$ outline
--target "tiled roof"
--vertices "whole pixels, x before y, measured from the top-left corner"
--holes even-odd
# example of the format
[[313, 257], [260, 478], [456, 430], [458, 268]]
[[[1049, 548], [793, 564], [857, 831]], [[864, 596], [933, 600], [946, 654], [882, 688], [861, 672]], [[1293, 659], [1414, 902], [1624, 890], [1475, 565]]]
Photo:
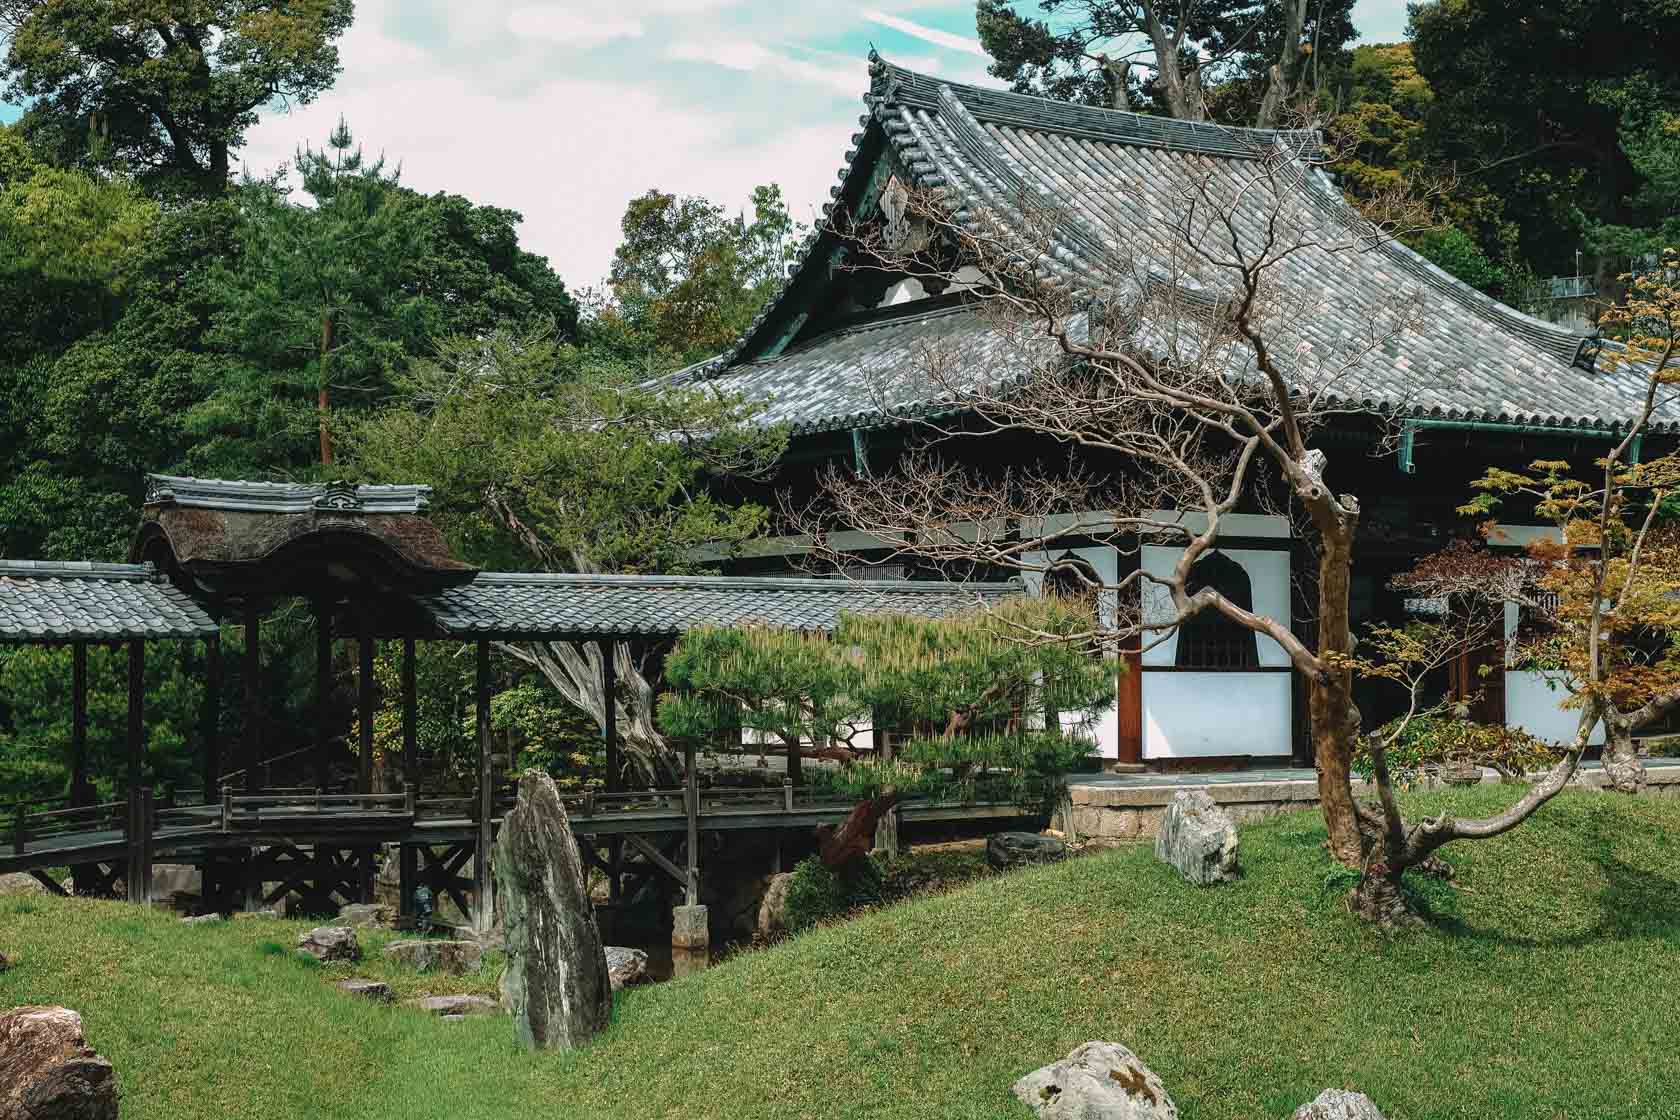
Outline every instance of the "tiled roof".
[[0, 643], [20, 644], [75, 640], [114, 640], [136, 638], [195, 638], [217, 633], [217, 625], [196, 603], [160, 577], [149, 563], [140, 565], [0, 560]]
[[[1170, 244], [1186, 181], [1204, 175], [1246, 200], [1234, 215], [1244, 240], [1261, 236], [1269, 200], [1236, 189], [1252, 177], [1252, 161], [1267, 157], [1295, 170], [1298, 213], [1355, 231], [1363, 223], [1327, 176], [1296, 157], [1319, 144], [1315, 133], [1241, 129], [1081, 106], [941, 81], [874, 59], [867, 122], [835, 196], [850, 198], [880, 137], [901, 173], [921, 188], [944, 188], [960, 221], [973, 209], [1019, 218], [1022, 198], [1041, 198], [1061, 211], [1049, 255], [1061, 277], [1075, 286], [1114, 292], [1119, 279], [1140, 273], [1181, 276], [1186, 268]], [[1391, 241], [1355, 253], [1310, 246], [1289, 257], [1271, 274], [1285, 298], [1305, 300], [1311, 310], [1293, 317], [1272, 344], [1274, 353], [1334, 356], [1370, 336], [1372, 323], [1392, 311], [1396, 291], [1414, 293], [1423, 309], [1420, 321], [1391, 342], [1364, 355], [1331, 395], [1343, 404], [1416, 416], [1599, 429], [1625, 424], [1639, 399], [1637, 374], [1589, 371], [1595, 340], [1507, 307], [1449, 276], [1401, 244]], [[942, 410], [938, 395], [918, 393], [917, 349], [934, 341], [971, 366], [976, 379], [1004, 380], [1020, 371], [994, 368], [1000, 348], [980, 316], [930, 304], [924, 314], [902, 304], [804, 342], [793, 351], [757, 361], [774, 324], [790, 322], [797, 308], [772, 302], [735, 350], [678, 375], [684, 381], [706, 380], [769, 403], [768, 418], [807, 431], [893, 422]], [[826, 260], [834, 245], [815, 245], [777, 300], [805, 298], [794, 282], [812, 260]], [[1680, 408], [1668, 407], [1655, 418], [1657, 430], [1680, 431]], [[1138, 342], [1146, 346], [1158, 333], [1145, 318]]]
[[207, 479], [153, 474], [148, 476], [145, 504], [237, 512], [306, 513], [318, 510], [387, 513], [416, 513], [425, 511], [433, 490], [427, 485], [355, 485], [341, 481], [326, 483], [292, 483]]
[[943, 617], [988, 601], [1022, 593], [1015, 583], [956, 583], [763, 577], [590, 575], [481, 573], [467, 584], [415, 598], [443, 635], [455, 637], [490, 636], [509, 638], [592, 638], [673, 636], [699, 626], [765, 625], [807, 631], [832, 631], [842, 612]]

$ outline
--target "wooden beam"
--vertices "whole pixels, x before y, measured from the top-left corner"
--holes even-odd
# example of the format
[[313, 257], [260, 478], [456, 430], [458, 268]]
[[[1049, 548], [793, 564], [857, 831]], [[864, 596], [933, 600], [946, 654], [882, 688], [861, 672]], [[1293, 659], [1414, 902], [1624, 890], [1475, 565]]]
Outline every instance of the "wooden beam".
[[72, 681], [72, 769], [70, 793], [72, 807], [92, 803], [91, 792], [88, 787], [86, 750], [87, 742], [87, 648], [85, 643], [77, 642], [73, 644]]
[[630, 834], [625, 837], [625, 841], [647, 859], [671, 876], [681, 885], [687, 885], [690, 881], [689, 874], [668, 858], [653, 845], [639, 835]]
[[480, 639], [476, 644], [476, 679], [475, 686], [479, 797], [478, 812], [478, 836], [474, 854], [474, 885], [477, 908], [474, 918], [475, 927], [481, 932], [488, 932], [494, 925], [494, 901], [490, 870], [491, 847], [493, 840], [494, 795], [491, 746], [489, 641]]
[[255, 601], [246, 601], [243, 612], [244, 643], [243, 660], [244, 690], [244, 744], [245, 792], [249, 795], [260, 794], [263, 783], [260, 771], [263, 747], [263, 721], [260, 644], [261, 638], [261, 608]]
[[203, 740], [204, 800], [206, 804], [214, 804], [218, 797], [217, 789], [221, 779], [220, 707], [221, 703], [222, 671], [219, 632], [205, 637], [205, 677], [201, 717], [201, 736]]
[[698, 905], [699, 802], [696, 752], [695, 743], [691, 739], [685, 742], [685, 792], [686, 838], [686, 865], [685, 874], [679, 878], [685, 888], [686, 906]]
[[315, 787], [324, 791], [330, 787], [330, 747], [333, 729], [329, 710], [333, 683], [332, 658], [333, 653], [332, 606], [325, 599], [315, 602], [316, 646], [315, 713], [316, 717]]
[[601, 660], [601, 676], [603, 696], [603, 735], [607, 769], [606, 780], [606, 792], [619, 792], [623, 789], [622, 768], [617, 735], [615, 644], [608, 641], [598, 643]]
[[[1117, 682], [1117, 761], [1133, 765], [1142, 763], [1144, 726], [1143, 709], [1143, 678], [1140, 645], [1134, 638], [1120, 653], [1122, 671]], [[1119, 551], [1117, 556], [1118, 578], [1123, 580], [1138, 568], [1141, 550]]]
[[145, 747], [143, 706], [144, 700], [144, 641], [137, 639], [128, 641], [127, 722], [128, 782], [130, 790], [139, 788], [143, 780], [144, 753]]

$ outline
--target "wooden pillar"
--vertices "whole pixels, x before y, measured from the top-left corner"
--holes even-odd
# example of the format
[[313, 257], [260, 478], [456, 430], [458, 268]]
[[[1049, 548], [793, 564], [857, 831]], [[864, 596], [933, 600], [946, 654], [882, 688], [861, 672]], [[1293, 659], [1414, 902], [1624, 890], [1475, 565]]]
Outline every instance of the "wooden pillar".
[[203, 740], [204, 798], [206, 804], [214, 804], [218, 798], [218, 789], [221, 779], [220, 707], [221, 701], [222, 673], [219, 632], [205, 637], [205, 676], [201, 716], [201, 736]]
[[[1143, 762], [1143, 685], [1144, 681], [1139, 640], [1133, 639], [1119, 653], [1122, 671], [1117, 683], [1117, 761], [1123, 765], [1136, 766]], [[1130, 550], [1119, 550], [1117, 556], [1117, 578], [1122, 581], [1139, 567], [1141, 555], [1137, 542], [1133, 539]]]
[[475, 687], [479, 798], [478, 813], [478, 838], [474, 854], [474, 872], [476, 907], [474, 926], [481, 932], [489, 931], [494, 925], [493, 885], [490, 871], [491, 847], [494, 837], [493, 824], [494, 796], [491, 746], [489, 641], [480, 639], [476, 645], [476, 683]]
[[603, 735], [607, 767], [606, 782], [606, 792], [619, 792], [623, 789], [622, 772], [622, 762], [619, 749], [617, 731], [615, 652], [614, 643], [604, 641], [599, 643], [603, 700]]
[[[883, 813], [877, 824], [875, 839], [875, 847], [891, 859], [899, 855], [899, 812], [896, 805]], [[872, 715], [872, 723], [878, 757], [884, 764], [890, 764], [894, 758], [894, 746], [891, 734], [880, 727], [880, 721]]]
[[698, 854], [699, 850], [699, 803], [697, 765], [695, 744], [690, 740], [685, 743], [685, 805], [687, 821], [686, 854], [686, 906], [698, 906], [699, 888]]
[[371, 632], [371, 620], [364, 615], [359, 622], [358, 652], [359, 656], [358, 677], [358, 706], [359, 738], [357, 792], [370, 795], [373, 791], [375, 700], [374, 658], [376, 643]]
[[128, 901], [142, 905], [150, 905], [153, 849], [152, 821], [154, 805], [152, 788], [135, 785], [129, 788], [127, 820], [125, 831], [126, 864], [125, 895]]
[[73, 645], [72, 684], [72, 725], [71, 744], [72, 756], [70, 793], [72, 807], [93, 803], [87, 777], [87, 648], [85, 643], [76, 641]]
[[[416, 642], [412, 637], [404, 637], [403, 642], [402, 671], [402, 721], [404, 787], [411, 805], [420, 792], [417, 727]], [[415, 915], [414, 893], [418, 878], [418, 851], [413, 845], [403, 844], [399, 846], [399, 913], [406, 918]]]
[[323, 792], [331, 786], [330, 772], [331, 742], [333, 730], [330, 711], [330, 704], [333, 685], [332, 657], [333, 651], [332, 606], [324, 600], [315, 603], [316, 647], [315, 714], [316, 720], [315, 787]]
[[261, 608], [256, 602], [246, 601], [243, 611], [244, 645], [243, 662], [244, 688], [244, 748], [245, 790], [247, 795], [259, 794], [263, 785], [260, 770], [263, 759], [263, 715], [260, 648], [261, 628]]
[[143, 718], [144, 688], [144, 642], [138, 639], [128, 641], [127, 720], [128, 785], [131, 790], [139, 789], [143, 780], [144, 753], [145, 743]]

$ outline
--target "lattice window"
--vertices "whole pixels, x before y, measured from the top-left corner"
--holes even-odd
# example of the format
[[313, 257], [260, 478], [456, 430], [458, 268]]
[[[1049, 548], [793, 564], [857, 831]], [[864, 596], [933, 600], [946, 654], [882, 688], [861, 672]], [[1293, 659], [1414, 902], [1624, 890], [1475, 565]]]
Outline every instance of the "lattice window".
[[[1255, 632], [1228, 618], [1219, 611], [1209, 608], [1199, 612], [1179, 626], [1175, 664], [1181, 669], [1240, 670], [1259, 668], [1257, 637]], [[1254, 609], [1250, 577], [1240, 563], [1218, 552], [1211, 552], [1193, 566], [1185, 590], [1190, 596], [1209, 586], [1244, 611]]]

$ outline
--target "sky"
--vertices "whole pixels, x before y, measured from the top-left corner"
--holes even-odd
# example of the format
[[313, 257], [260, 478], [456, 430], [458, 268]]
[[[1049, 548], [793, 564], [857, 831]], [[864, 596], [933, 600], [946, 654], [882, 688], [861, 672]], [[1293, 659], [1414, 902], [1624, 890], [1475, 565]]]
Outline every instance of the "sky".
[[[522, 245], [548, 258], [572, 289], [597, 284], [608, 271], [626, 201], [653, 188], [742, 207], [755, 184], [780, 183], [796, 220], [813, 222], [839, 172], [868, 87], [866, 56], [872, 45], [898, 64], [958, 81], [995, 85], [974, 32], [971, 0], [359, 0], [355, 22], [339, 45], [344, 72], [331, 90], [312, 104], [275, 107], [250, 132], [240, 158], [255, 175], [292, 160], [299, 144], [321, 145], [341, 114], [370, 154], [383, 153], [414, 190], [460, 193], [475, 202], [511, 208], [523, 214]], [[1364, 42], [1396, 41], [1404, 36], [1406, 0], [1359, 0], [1353, 15]], [[16, 117], [18, 109], [0, 104], [0, 122]]]

